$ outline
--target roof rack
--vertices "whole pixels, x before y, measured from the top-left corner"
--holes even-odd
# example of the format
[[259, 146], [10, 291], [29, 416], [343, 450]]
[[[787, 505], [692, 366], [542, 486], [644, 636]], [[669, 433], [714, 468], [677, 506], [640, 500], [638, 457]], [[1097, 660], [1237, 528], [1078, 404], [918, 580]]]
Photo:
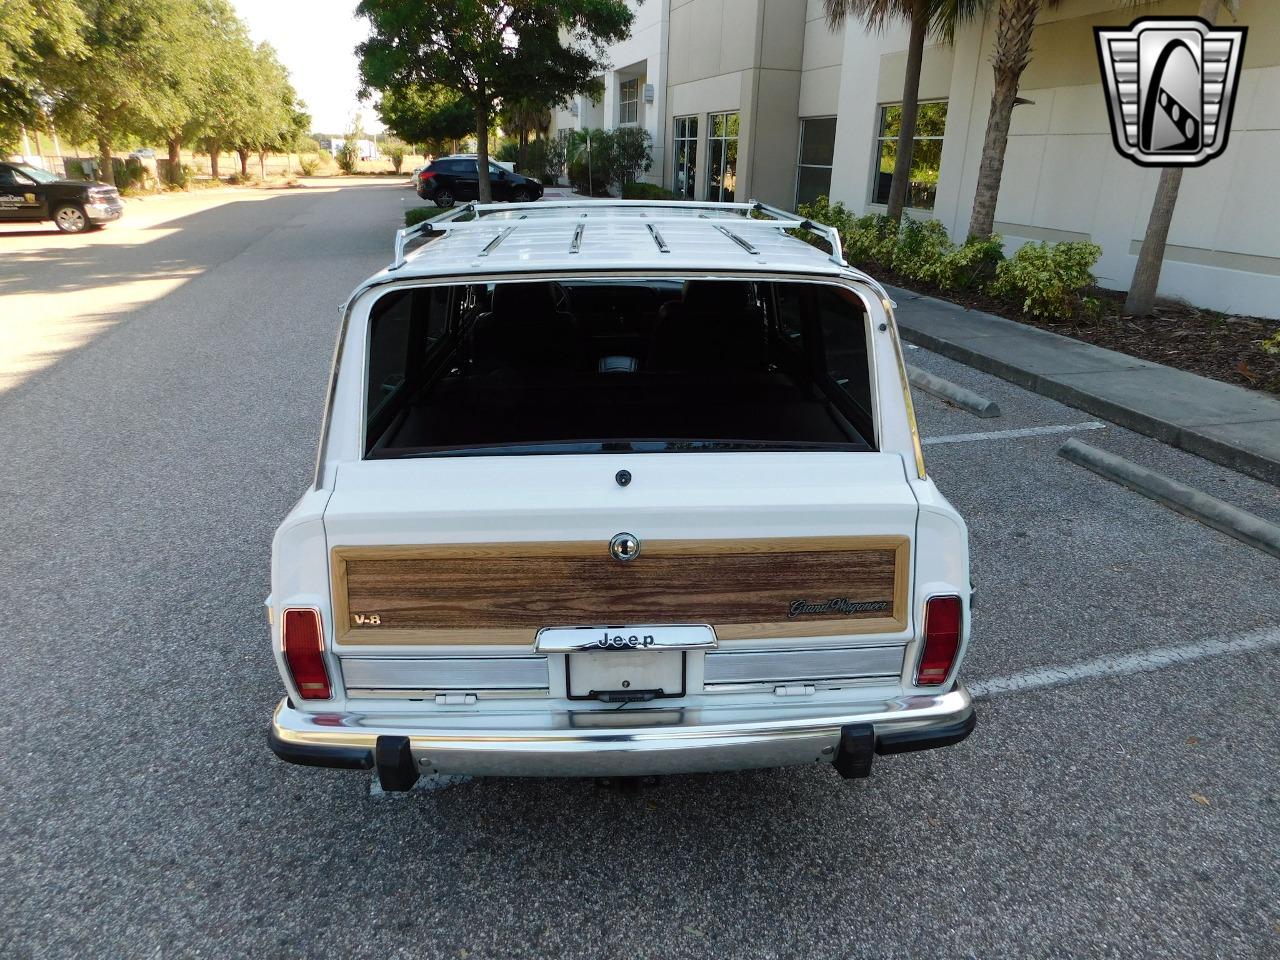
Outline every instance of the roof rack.
[[[725, 221], [760, 223], [782, 230], [804, 230], [824, 238], [830, 246], [829, 260], [838, 266], [847, 268], [838, 229], [752, 199], [746, 202], [718, 202], [600, 199], [563, 201], [537, 201], [521, 203], [468, 203], [396, 233], [394, 262], [387, 268], [394, 271], [404, 264], [408, 247], [413, 241], [444, 234], [456, 227], [484, 220], [536, 220], [543, 223], [561, 221], [575, 226], [570, 252], [577, 252], [581, 247], [584, 225], [595, 213], [606, 216], [626, 211], [644, 222], [661, 252], [670, 252], [657, 228], [661, 224], [687, 222], [690, 216], [709, 221], [715, 228], [748, 252], [755, 252], [750, 241], [728, 228]], [[491, 238], [480, 254], [485, 256], [512, 232], [514, 224]], [[879, 283], [861, 271], [856, 271], [888, 301], [887, 294]]]
[[462, 220], [464, 216], [471, 215], [472, 219], [476, 219], [477, 203], [471, 203], [455, 208], [433, 218], [421, 222], [413, 226], [397, 230], [395, 237], [394, 258], [388, 270], [396, 270], [404, 264], [408, 246], [412, 241], [448, 232], [449, 228]]

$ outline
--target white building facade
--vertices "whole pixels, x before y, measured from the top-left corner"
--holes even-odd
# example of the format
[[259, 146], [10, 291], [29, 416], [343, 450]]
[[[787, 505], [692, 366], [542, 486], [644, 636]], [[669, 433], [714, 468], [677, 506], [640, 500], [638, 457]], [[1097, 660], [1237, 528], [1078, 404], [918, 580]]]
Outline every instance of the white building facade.
[[660, 183], [667, 149], [667, 126], [664, 121], [665, 109], [667, 48], [669, 33], [669, 3], [665, 0], [649, 0], [643, 3], [628, 0], [635, 17], [629, 38], [609, 48], [611, 68], [601, 77], [603, 92], [601, 100], [595, 101], [586, 96], [578, 96], [553, 113], [552, 131], [637, 127], [647, 130], [652, 139], [653, 168], [639, 179], [656, 184]]
[[[654, 85], [653, 100], [642, 104], [637, 118], [654, 136], [654, 167], [647, 179], [692, 199], [757, 199], [789, 208], [823, 193], [858, 212], [883, 211], [896, 149], [896, 124], [905, 73], [907, 36], [905, 23], [874, 34], [855, 20], [834, 32], [825, 21], [822, 0], [650, 0], [638, 7], [633, 39], [616, 47], [601, 104], [583, 104], [559, 126], [612, 127], [632, 116], [621, 84], [638, 75]], [[1123, 158], [1114, 148], [1093, 34], [1094, 26], [1125, 26], [1137, 16], [1194, 16], [1199, 0], [1160, 0], [1129, 7], [1112, 0], [1065, 0], [1039, 16], [1012, 126], [995, 220], [1010, 252], [1026, 241], [1093, 240], [1104, 250], [1095, 272], [1107, 288], [1128, 288], [1160, 173]], [[1223, 155], [1184, 174], [1159, 291], [1211, 309], [1280, 318], [1280, 1], [1240, 0], [1237, 24], [1249, 27], [1228, 147]], [[952, 45], [933, 37], [926, 48], [920, 86], [921, 109], [909, 194], [909, 216], [938, 218], [958, 242], [967, 233], [990, 103], [996, 11], [960, 29]]]

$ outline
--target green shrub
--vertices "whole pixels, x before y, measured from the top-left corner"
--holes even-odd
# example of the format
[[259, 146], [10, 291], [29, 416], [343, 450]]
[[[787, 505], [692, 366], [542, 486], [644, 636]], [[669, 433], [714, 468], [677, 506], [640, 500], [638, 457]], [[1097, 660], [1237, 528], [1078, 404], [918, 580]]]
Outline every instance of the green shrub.
[[411, 227], [426, 220], [431, 219], [444, 212], [433, 206], [420, 206], [407, 209], [404, 215], [405, 227]]
[[339, 166], [343, 173], [349, 175], [355, 172], [359, 157], [359, 148], [354, 139], [346, 139], [336, 158]]
[[492, 153], [492, 159], [506, 163], [514, 163], [518, 161], [519, 151], [519, 144], [517, 140], [513, 138], [504, 138]]
[[664, 188], [654, 184], [642, 181], [634, 181], [624, 185], [622, 191], [623, 199], [650, 200], [673, 200], [678, 199], [675, 194]]
[[926, 279], [944, 290], [962, 292], [976, 291], [984, 287], [994, 279], [999, 263], [1004, 260], [1002, 236], [997, 235], [984, 239], [972, 238], [961, 245], [954, 245], [942, 255], [937, 264], [926, 271]]
[[897, 235], [895, 244], [890, 252], [892, 267], [900, 274], [908, 279], [933, 283], [938, 283], [942, 272], [944, 259], [955, 247], [943, 225], [938, 220], [917, 220], [904, 217]]
[[1022, 310], [1030, 315], [1054, 320], [1070, 320], [1081, 306], [1082, 292], [1096, 282], [1091, 269], [1101, 254], [1101, 248], [1092, 242], [1065, 242], [1052, 245], [1042, 242], [1025, 244], [1014, 256], [998, 264], [995, 281], [990, 286], [991, 293], [1020, 301]]
[[530, 174], [544, 184], [551, 185], [558, 183], [565, 167], [564, 142], [563, 136], [555, 139], [536, 139], [527, 143], [526, 154], [526, 169], [520, 172]]
[[74, 158], [66, 158], [64, 162], [65, 172], [66, 178], [70, 180], [86, 180], [90, 178], [86, 174], [85, 165], [80, 159]]
[[314, 176], [318, 171], [320, 167], [320, 160], [318, 156], [299, 156], [299, 165], [302, 175], [307, 176]]
[[1275, 356], [1280, 357], [1280, 330], [1277, 330], [1274, 334], [1262, 341], [1260, 345], [1263, 352], [1270, 356]]

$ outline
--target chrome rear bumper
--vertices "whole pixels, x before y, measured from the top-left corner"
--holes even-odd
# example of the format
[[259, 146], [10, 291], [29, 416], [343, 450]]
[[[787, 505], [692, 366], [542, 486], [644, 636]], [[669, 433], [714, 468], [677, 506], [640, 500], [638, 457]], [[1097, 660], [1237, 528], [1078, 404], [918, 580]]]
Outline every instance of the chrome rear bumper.
[[507, 713], [465, 712], [421, 715], [302, 713], [283, 700], [275, 710], [268, 745], [283, 760], [306, 765], [372, 769], [393, 746], [416, 772], [492, 776], [636, 776], [759, 768], [835, 761], [842, 748], [842, 732], [856, 727], [879, 755], [945, 746], [965, 739], [974, 727], [975, 717], [970, 693], [959, 682], [950, 692], [860, 703], [855, 711], [843, 705], [725, 707], [710, 709], [656, 706]]

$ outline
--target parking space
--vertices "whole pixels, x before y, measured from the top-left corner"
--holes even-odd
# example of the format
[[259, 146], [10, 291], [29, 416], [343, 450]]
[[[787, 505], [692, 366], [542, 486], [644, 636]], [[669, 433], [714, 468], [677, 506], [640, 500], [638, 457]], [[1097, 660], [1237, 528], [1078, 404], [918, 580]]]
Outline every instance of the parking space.
[[[845, 783], [826, 767], [670, 778], [632, 797], [576, 781], [483, 779], [398, 795], [371, 795], [369, 774], [288, 767], [265, 749], [266, 720], [279, 692], [261, 611], [271, 531], [308, 480], [339, 299], [390, 254], [389, 234], [410, 192], [372, 184], [224, 206], [153, 242], [146, 257], [117, 250], [100, 265], [118, 275], [181, 263], [191, 276], [161, 298], [131, 309], [0, 396], [0, 440], [9, 456], [1, 497], [0, 595], [11, 615], [0, 674], [0, 956], [369, 957], [1053, 957], [1272, 958], [1280, 951], [1279, 718], [1280, 562], [1060, 459], [1056, 450], [1069, 435], [1131, 458], [1271, 519], [1280, 519], [1275, 489], [1115, 427], [1009, 438], [998, 431], [1086, 423], [1096, 419], [918, 349], [909, 361], [1000, 402], [1004, 416], [984, 421], [916, 392], [921, 429], [930, 441], [979, 432], [993, 437], [928, 445], [928, 469], [968, 520], [979, 604], [966, 676], [981, 688], [978, 732], [954, 749], [877, 760], [871, 780]], [[1205, 656], [1157, 669], [997, 693], [994, 681], [1030, 671], [1244, 636], [1259, 638], [1253, 650]], [[52, 258], [32, 265], [12, 286], [60, 283]]]

